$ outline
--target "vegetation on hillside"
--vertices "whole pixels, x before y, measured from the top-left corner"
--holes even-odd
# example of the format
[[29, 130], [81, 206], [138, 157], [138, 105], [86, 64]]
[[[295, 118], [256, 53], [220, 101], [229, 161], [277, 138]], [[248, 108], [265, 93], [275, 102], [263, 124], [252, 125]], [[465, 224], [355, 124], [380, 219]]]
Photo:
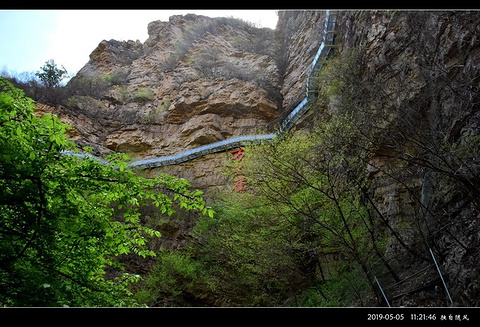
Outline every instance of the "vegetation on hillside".
[[[189, 244], [181, 249], [160, 251], [153, 269], [147, 273], [136, 292], [137, 299], [153, 306], [202, 305], [233, 306], [357, 306], [385, 305], [377, 284], [377, 278], [388, 273], [395, 282], [403, 281], [405, 275], [415, 275], [419, 267], [432, 260], [428, 248], [443, 254], [451, 242], [461, 249], [471, 249], [476, 244], [470, 228], [479, 212], [478, 171], [478, 136], [471, 131], [460, 134], [453, 133], [437, 108], [433, 99], [444, 96], [455, 85], [456, 94], [449, 95], [458, 99], [464, 113], [473, 113], [475, 102], [460, 102], [465, 96], [478, 100], [476, 90], [447, 75], [428, 76], [426, 87], [439, 86], [430, 92], [420, 92], [416, 99], [386, 97], [387, 87], [378, 74], [370, 71], [361, 49], [344, 50], [328, 62], [316, 77], [317, 101], [312, 104], [312, 123], [309, 128], [287, 135], [273, 143], [249, 147], [242, 162], [247, 191], [236, 193], [226, 192], [213, 203], [216, 214], [213, 218], [202, 217], [194, 226]], [[395, 203], [407, 205], [401, 214], [384, 205]], [[388, 257], [386, 249], [404, 258], [399, 269], [398, 258]], [[428, 303], [444, 304], [445, 300], [437, 295]], [[427, 53], [420, 52], [420, 60], [431, 58]], [[399, 87], [409, 85], [398, 76]], [[448, 239], [448, 243], [437, 241], [443, 238]]]
[[[213, 200], [212, 209], [206, 206], [199, 191], [191, 190], [187, 181], [163, 174], [151, 180], [129, 169], [123, 155], [109, 156], [110, 165], [103, 165], [88, 156], [82, 159], [62, 152], [78, 150], [64, 135], [68, 127], [51, 115], [36, 117], [33, 113], [35, 104], [11, 84], [1, 79], [0, 92], [0, 304], [7, 306], [248, 306], [367, 306], [384, 305], [377, 277], [388, 275], [396, 283], [404, 281], [431, 260], [429, 249], [439, 254], [447, 282], [461, 280], [462, 270], [472, 272], [461, 284], [449, 283], [453, 291], [463, 294], [455, 299], [463, 306], [479, 302], [480, 281], [470, 277], [478, 274], [478, 217], [480, 213], [480, 139], [478, 126], [479, 76], [471, 60], [472, 49], [466, 49], [457, 68], [446, 69], [449, 58], [436, 55], [439, 45], [428, 47], [429, 42], [421, 42], [403, 60], [404, 72], [390, 66], [372, 67], [363, 49], [343, 49], [325, 63], [321, 71], [313, 77], [316, 96], [309, 104], [311, 109], [303, 127], [270, 143], [248, 147], [242, 160], [242, 173], [246, 183], [239, 192], [224, 191]], [[158, 241], [160, 224], [168, 233], [168, 216], [189, 221], [189, 233], [175, 247]], [[186, 34], [171, 62], [176, 63], [199, 37], [217, 32], [221, 24], [201, 24]], [[99, 81], [78, 81], [74, 100], [104, 86], [125, 84], [126, 71]], [[213, 74], [217, 58], [213, 52], [206, 52], [197, 64], [204, 74]], [[154, 95], [150, 89], [142, 88], [132, 97], [139, 102], [149, 102]], [[452, 248], [463, 254], [461, 269], [452, 257]], [[428, 304], [441, 305], [445, 303], [440, 292]], [[148, 265], [136, 270], [134, 262], [148, 260]], [[198, 212], [200, 216], [190, 220], [190, 212]], [[406, 254], [398, 267], [398, 253]], [[462, 74], [451, 73], [461, 66]]]
[[77, 151], [76, 146], [68, 140], [65, 132], [69, 128], [54, 115], [34, 116], [35, 103], [5, 79], [0, 79], [0, 298], [1, 306], [123, 306], [138, 305], [128, 287], [130, 283], [138, 280], [140, 276], [134, 272], [124, 270], [118, 258], [131, 253], [144, 258], [156, 254], [147, 247], [147, 239], [160, 236], [160, 231], [143, 226], [139, 208], [148, 205], [157, 207], [160, 212], [170, 216], [174, 211], [174, 203], [186, 210], [194, 210], [211, 215], [211, 209], [206, 208], [200, 191], [190, 190], [188, 182], [168, 175], [160, 175], [153, 179], [145, 179], [129, 169], [124, 155], [114, 155], [108, 158], [108, 166], [88, 156], [82, 158], [68, 154]]

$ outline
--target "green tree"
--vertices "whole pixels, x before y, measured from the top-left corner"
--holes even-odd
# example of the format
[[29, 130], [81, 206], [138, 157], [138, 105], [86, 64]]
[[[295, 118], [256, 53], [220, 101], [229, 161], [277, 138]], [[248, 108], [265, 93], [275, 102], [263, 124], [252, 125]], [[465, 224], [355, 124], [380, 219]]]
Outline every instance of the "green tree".
[[212, 217], [208, 216], [200, 217], [191, 232], [188, 244], [181, 249], [165, 250], [157, 254], [156, 261], [143, 280], [136, 284], [136, 298], [150, 306], [189, 306], [193, 305], [224, 306], [280, 306], [309, 280], [302, 262], [304, 258], [300, 254], [298, 238], [299, 230], [280, 213], [286, 209], [279, 205], [273, 206], [257, 194], [246, 192], [230, 192], [226, 191], [217, 197], [213, 205], [216, 214]]
[[136, 304], [129, 289], [130, 283], [139, 279], [139, 276], [126, 272], [118, 257], [131, 253], [143, 257], [156, 255], [147, 246], [148, 238], [161, 236], [158, 231], [142, 225], [139, 209], [143, 206], [153, 204], [164, 214], [174, 213], [173, 205], [211, 215], [211, 210], [205, 206], [201, 192], [190, 190], [187, 180], [164, 174], [152, 179], [143, 178], [127, 167], [126, 156], [119, 154], [108, 157], [106, 164], [91, 156], [70, 155], [78, 151], [74, 143], [68, 141], [65, 132], [69, 128], [54, 115], [34, 116], [34, 102], [4, 79], [0, 79], [0, 306], [127, 306]]
[[305, 273], [309, 273], [313, 284], [326, 282], [331, 279], [339, 278], [343, 273], [359, 269], [367, 276], [369, 265], [379, 254], [384, 235], [380, 226], [372, 221], [368, 206], [362, 199], [364, 182], [361, 178], [366, 167], [361, 158], [361, 153], [355, 152], [351, 147], [353, 142], [349, 116], [339, 115], [312, 128], [309, 133], [299, 133], [287, 136], [271, 145], [261, 145], [244, 158], [245, 172], [247, 179], [247, 187], [254, 189], [283, 220], [290, 239], [291, 252], [296, 253], [297, 261]]
[[35, 75], [40, 78], [42, 82], [47, 88], [51, 88], [58, 87], [63, 78], [65, 78], [68, 74], [65, 68], [62, 66], [63, 69], [58, 68], [56, 64], [53, 59], [49, 59], [51, 60], [46, 61], [44, 66]]
[[199, 258], [208, 272], [210, 290], [222, 305], [229, 306], [277, 306], [282, 305], [286, 299], [297, 291], [299, 286], [307, 280], [306, 274], [302, 269], [296, 250], [299, 245], [296, 238], [298, 230], [282, 214], [285, 208], [280, 205], [274, 206], [262, 196], [247, 191], [225, 194], [216, 201], [215, 208], [216, 215], [211, 219], [201, 218], [194, 227], [193, 235], [196, 242], [192, 247], [193, 257]]

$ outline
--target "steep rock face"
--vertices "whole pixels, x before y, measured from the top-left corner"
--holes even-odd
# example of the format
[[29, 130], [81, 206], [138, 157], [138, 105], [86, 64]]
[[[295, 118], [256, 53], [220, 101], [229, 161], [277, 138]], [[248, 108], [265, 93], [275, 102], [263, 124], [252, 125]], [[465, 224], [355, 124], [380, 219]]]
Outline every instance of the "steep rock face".
[[[468, 144], [479, 136], [478, 121], [480, 117], [478, 94], [480, 87], [480, 33], [480, 12], [458, 11], [375, 11], [341, 13], [337, 30], [339, 43], [343, 49], [360, 49], [363, 54], [363, 76], [376, 76], [368, 80], [383, 92], [381, 97], [371, 96], [369, 103], [362, 108], [388, 114], [383, 127], [393, 132], [377, 139], [376, 149], [369, 160], [369, 173], [372, 196], [379, 212], [388, 224], [399, 231], [403, 246], [397, 239], [387, 247], [387, 257], [396, 258], [408, 246], [423, 254], [425, 260], [432, 262], [429, 248], [435, 252], [454, 305], [478, 305], [478, 292], [480, 284], [471, 277], [480, 273], [474, 263], [478, 259], [478, 220], [479, 216], [478, 189], [472, 188], [478, 178], [478, 159], [469, 155], [468, 151], [478, 151], [478, 146]], [[392, 302], [394, 306], [450, 305], [450, 300], [441, 284], [436, 290], [426, 289], [416, 294], [407, 294]], [[412, 275], [420, 269], [404, 263], [405, 273]]]
[[104, 86], [97, 99], [78, 96], [70, 101], [71, 110], [84, 113], [101, 125], [93, 132], [86, 128], [79, 127], [79, 132], [88, 131], [84, 136], [86, 140], [116, 152], [126, 152], [134, 158], [147, 158], [173, 154], [198, 146], [236, 136], [255, 133], [267, 127], [267, 123], [279, 115], [281, 108], [280, 77], [275, 60], [274, 33], [269, 29], [258, 29], [233, 19], [215, 19], [195, 15], [171, 16], [170, 22], [154, 21], [148, 25], [149, 38], [144, 43], [134, 42], [102, 41], [92, 53], [89, 61], [71, 82], [81, 84], [93, 80]]
[[280, 11], [276, 31], [282, 43], [283, 49], [283, 60], [281, 67], [284, 72], [284, 79], [282, 87], [283, 103], [283, 107], [288, 111], [297, 105], [305, 96], [307, 69], [311, 63], [321, 43], [325, 20], [325, 11], [319, 10], [293, 10], [291, 11]]
[[[134, 159], [144, 159], [174, 154], [199, 146], [241, 135], [264, 133], [271, 130], [281, 113], [295, 107], [304, 95], [306, 71], [320, 44], [325, 15], [325, 11], [294, 11], [279, 13], [279, 27], [274, 31], [266, 28], [258, 29], [235, 19], [211, 18], [197, 15], [171, 16], [168, 22], [155, 21], [148, 24], [149, 37], [144, 43], [131, 41], [121, 42], [113, 40], [101, 42], [91, 54], [88, 62], [71, 82], [82, 86], [94, 84], [96, 98], [80, 94], [69, 100], [69, 106], [60, 113], [75, 128], [77, 140], [90, 145], [94, 144], [98, 154], [117, 152], [126, 152]], [[192, 182], [193, 186], [202, 189], [230, 187], [222, 174], [223, 160], [211, 160], [200, 158], [191, 163], [180, 165], [186, 169], [167, 167], [156, 169], [151, 174], [173, 171]], [[221, 153], [210, 157], [224, 158]], [[208, 177], [204, 174], [204, 170], [212, 172]]]

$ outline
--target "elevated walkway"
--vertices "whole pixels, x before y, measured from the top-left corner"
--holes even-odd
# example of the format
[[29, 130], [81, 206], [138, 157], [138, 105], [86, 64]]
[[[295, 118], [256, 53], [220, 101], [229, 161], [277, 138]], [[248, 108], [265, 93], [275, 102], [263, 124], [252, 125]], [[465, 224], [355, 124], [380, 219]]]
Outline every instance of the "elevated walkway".
[[[305, 95], [304, 99], [283, 119], [279, 122], [276, 122], [277, 126], [276, 128], [277, 132], [268, 134], [250, 135], [242, 136], [216, 142], [185, 151], [180, 153], [161, 157], [140, 160], [129, 163], [129, 167], [140, 169], [150, 169], [170, 165], [174, 165], [189, 161], [210, 154], [224, 151], [252, 144], [257, 144], [275, 139], [279, 134], [288, 132], [302, 117], [310, 109], [309, 102], [312, 98], [310, 90], [310, 78], [312, 73], [321, 69], [325, 60], [329, 55], [334, 45], [335, 28], [337, 19], [337, 14], [328, 10], [326, 12], [322, 38], [322, 41], [312, 62], [308, 68]], [[104, 160], [89, 154], [77, 153], [69, 151], [64, 151], [64, 154], [77, 156], [82, 158], [86, 156], [94, 157], [104, 164], [109, 164]]]

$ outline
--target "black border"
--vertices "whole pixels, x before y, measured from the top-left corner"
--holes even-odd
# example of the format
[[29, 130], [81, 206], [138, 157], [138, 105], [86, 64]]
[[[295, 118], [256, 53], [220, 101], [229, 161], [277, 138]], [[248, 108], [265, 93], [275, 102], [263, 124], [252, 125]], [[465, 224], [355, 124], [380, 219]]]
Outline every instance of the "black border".
[[199, 1], [180, 4], [174, 1], [147, 1], [143, 2], [121, 1], [116, 2], [106, 1], [91, 1], [87, 0], [72, 2], [63, 2], [28, 0], [19, 0], [17, 1], [5, 1], [0, 6], [0, 10], [5, 9], [23, 10], [24, 9], [43, 9], [47, 10], [64, 9], [147, 9], [157, 10], [166, 9], [192, 10], [215, 9], [227, 9], [231, 10], [238, 9], [263, 9], [278, 10], [301, 9], [311, 10], [336, 9], [350, 9], [354, 10], [369, 9], [413, 9], [426, 10], [477, 9], [480, 3], [470, 0], [440, 1], [434, 2], [430, 1], [406, 0], [363, 0], [359, 1], [349, 0], [324, 0], [320, 1], [304, 0], [298, 0], [286, 2], [260, 2], [251, 0], [233, 1], [227, 3], [209, 2]]
[[[296, 308], [182, 308], [0, 308], [0, 321], [12, 323], [53, 323], [57, 322], [62, 324], [71, 323], [79, 324], [84, 323], [102, 323], [128, 325], [150, 324], [175, 325], [207, 323], [209, 327], [213, 325], [224, 326], [232, 324], [243, 326], [254, 323], [273, 325], [278, 324], [282, 326], [295, 325], [331, 326], [337, 324], [352, 324], [356, 326], [377, 325], [387, 326], [391, 325], [420, 326], [430, 325], [439, 326], [480, 326], [480, 308], [454, 307], [398, 308]], [[413, 315], [417, 315], [418, 319], [412, 319]]]
[[[63, 325], [69, 323], [82, 324], [103, 323], [127, 325], [128, 324], [191, 324], [206, 323], [210, 326], [217, 325], [262, 323], [287, 325], [300, 324], [318, 326], [322, 325], [326, 326], [339, 323], [344, 324], [367, 325], [371, 324], [388, 326], [392, 324], [410, 326], [423, 326], [427, 325], [440, 326], [480, 326], [480, 307], [449, 307], [389, 308], [370, 307], [340, 308], [193, 308], [180, 307], [182, 308], [0, 308], [0, 320], [4, 323], [38, 323], [43, 322], [53, 324], [57, 322]], [[85, 1], [72, 3], [42, 2], [35, 0], [18, 1], [6, 1], [0, 5], [0, 10], [43, 10], [110, 9], [128, 10], [147, 9], [157, 10], [168, 9], [253, 9], [288, 10], [292, 9], [309, 10], [337, 9], [342, 10], [368, 10], [372, 9], [385, 10], [405, 9], [422, 10], [477, 10], [479, 2], [460, 0], [434, 3], [437, 7], [432, 6], [432, 2], [405, 1], [359, 1], [351, 2], [338, 0], [312, 1], [293, 1], [289, 3], [273, 3], [280, 6], [263, 6], [257, 2], [242, 1], [228, 6], [198, 2], [183, 7], [163, 2], [160, 7], [150, 7], [152, 1], [133, 8], [131, 3], [116, 3], [113, 8], [111, 2], [91, 2]], [[435, 317], [435, 320], [412, 320], [412, 314], [419, 314], [419, 318]], [[457, 317], [463, 318], [466, 314], [469, 320], [456, 320]], [[443, 315], [447, 320], [440, 320]]]

